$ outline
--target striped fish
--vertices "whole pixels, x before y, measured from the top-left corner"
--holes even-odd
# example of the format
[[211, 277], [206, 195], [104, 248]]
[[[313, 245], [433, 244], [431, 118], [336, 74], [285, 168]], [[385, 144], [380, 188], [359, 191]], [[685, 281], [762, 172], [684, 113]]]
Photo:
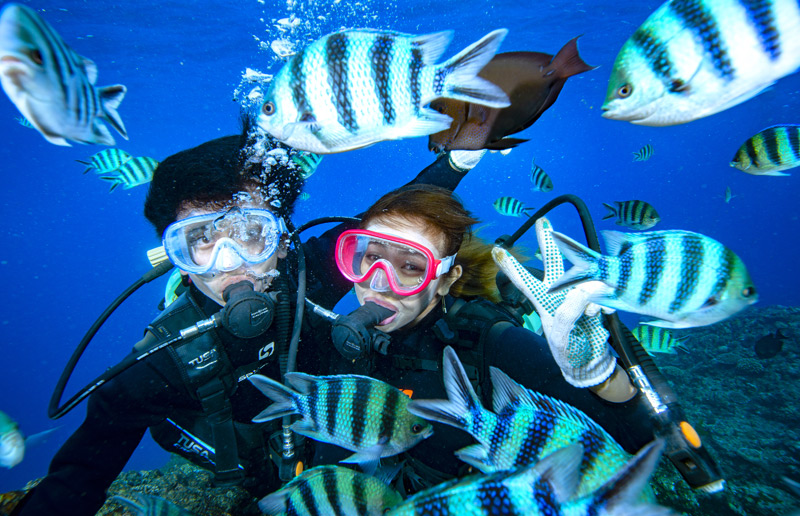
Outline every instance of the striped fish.
[[502, 215], [507, 216], [511, 216], [518, 217], [527, 216], [535, 209], [532, 207], [527, 207], [520, 201], [513, 197], [501, 197], [494, 201], [493, 205], [496, 211]]
[[48, 23], [30, 8], [19, 4], [10, 3], [5, 6], [0, 14], [0, 81], [5, 92], [18, 109], [49, 142], [58, 145], [69, 146], [68, 139], [81, 143], [92, 143], [114, 145], [115, 141], [103, 121], [107, 122], [127, 140], [127, 133], [116, 110], [126, 94], [126, 86], [118, 85], [96, 88], [97, 68], [92, 61], [79, 55], [67, 45]]
[[454, 350], [448, 346], [444, 352], [444, 382], [448, 396], [448, 400], [413, 400], [409, 406], [409, 411], [424, 418], [450, 425], [470, 433], [479, 443], [455, 452], [460, 459], [485, 473], [514, 469], [533, 464], [557, 450], [574, 443], [581, 443], [583, 450], [579, 471], [580, 475], [576, 496], [584, 496], [596, 490], [612, 476], [630, 457], [610, 435], [581, 411], [556, 399], [527, 390], [497, 368], [490, 368], [493, 397], [493, 412], [483, 408]]
[[15, 117], [15, 120], [22, 126], [26, 128], [32, 129], [36, 129], [35, 128], [26, 117], [20, 116], [22, 117]]
[[298, 199], [302, 201], [304, 201], [309, 200], [311, 196], [310, 193], [306, 192], [302, 192], [298, 195]]
[[122, 505], [137, 516], [193, 516], [193, 513], [180, 507], [165, 499], [157, 496], [143, 493], [133, 493], [134, 498], [133, 500], [117, 495], [111, 497], [110, 499]]
[[159, 163], [155, 159], [148, 157], [138, 157], [130, 159], [126, 162], [117, 170], [106, 176], [100, 176], [101, 179], [112, 183], [109, 192], [113, 192], [117, 186], [122, 185], [124, 189], [129, 189], [139, 185], [146, 184], [152, 180], [154, 172]]
[[633, 335], [642, 345], [645, 350], [652, 356], [656, 353], [663, 354], [677, 354], [678, 350], [686, 353], [690, 353], [689, 349], [684, 345], [682, 341], [685, 337], [678, 339], [674, 337], [665, 329], [648, 325], [640, 325], [632, 330]]
[[712, 324], [728, 317], [757, 301], [758, 295], [744, 264], [736, 254], [715, 240], [700, 234], [678, 230], [630, 234], [604, 230], [608, 255], [602, 255], [557, 232], [552, 234], [560, 250], [574, 266], [550, 287], [550, 293], [584, 281], [599, 280], [608, 288], [598, 290], [590, 300], [600, 305], [658, 318], [643, 324], [671, 328], [695, 327]]
[[768, 127], [750, 138], [740, 147], [730, 164], [733, 167], [753, 175], [789, 176], [781, 171], [800, 166], [800, 125], [787, 124]]
[[566, 516], [666, 516], [676, 514], [665, 508], [653, 505], [637, 503], [638, 496], [656, 466], [664, 446], [663, 440], [656, 440], [647, 445], [604, 485], [585, 497], [573, 497], [582, 453], [581, 445], [575, 444], [557, 451], [536, 464], [509, 471], [498, 472], [488, 475], [476, 475], [444, 483], [419, 493], [387, 512], [387, 516], [487, 516], [491, 515]]
[[359, 375], [314, 376], [303, 373], [293, 372], [286, 374], [286, 381], [290, 388], [262, 375], [253, 375], [248, 379], [266, 396], [275, 402], [255, 417], [253, 422], [263, 422], [291, 414], [299, 414], [303, 418], [290, 426], [293, 431], [313, 439], [334, 444], [356, 452], [342, 462], [358, 463], [368, 472], [374, 471], [380, 458], [393, 456], [412, 447], [433, 433], [431, 425], [420, 418], [409, 413], [407, 409], [410, 398], [394, 387], [381, 381]]
[[753, 97], [782, 77], [795, 72], [800, 65], [800, 4], [795, 0], [669, 0], [659, 7], [634, 33], [623, 46], [615, 61], [603, 107], [603, 117], [651, 126], [663, 126], [683, 123], [705, 117], [732, 107]]
[[262, 106], [258, 122], [261, 129], [296, 149], [325, 154], [357, 149], [384, 140], [429, 135], [449, 128], [452, 118], [425, 107], [435, 98], [446, 97], [498, 108], [510, 106], [508, 98], [502, 89], [476, 75], [493, 56], [507, 33], [505, 29], [495, 30], [443, 64], [435, 64], [453, 37], [451, 31], [418, 36], [387, 31], [361, 29], [337, 32], [320, 38], [289, 59], [272, 81]]
[[531, 181], [533, 184], [532, 191], [551, 192], [554, 188], [553, 182], [546, 172], [539, 166], [532, 162]]
[[639, 150], [632, 153], [634, 157], [633, 156], [633, 161], [647, 161], [653, 154], [654, 149], [651, 144], [646, 144]]
[[106, 149], [95, 154], [89, 158], [89, 161], [75, 160], [87, 166], [83, 173], [85, 174], [94, 169], [97, 174], [109, 173], [118, 169], [125, 163], [133, 157], [130, 154], [120, 149], [114, 148], [110, 149]]
[[314, 174], [324, 156], [312, 153], [301, 152], [291, 156], [291, 161], [301, 169], [300, 175], [303, 179], [307, 179]]
[[728, 186], [726, 189], [724, 196], [724, 201], [725, 203], [729, 203], [732, 198], [736, 197], [736, 195], [732, 194], [731, 188]]
[[347, 468], [336, 466], [319, 466], [305, 471], [279, 490], [263, 498], [259, 503], [259, 507], [263, 513], [272, 516], [284, 515], [299, 516], [339, 515], [382, 516], [386, 510], [402, 502], [402, 496], [384, 482], [372, 476]]
[[616, 217], [615, 224], [638, 230], [642, 230], [649, 229], [655, 226], [661, 219], [654, 207], [645, 201], [637, 200], [631, 200], [627, 201], [615, 201], [613, 206], [603, 202], [603, 204], [609, 211], [602, 220], [610, 219]]

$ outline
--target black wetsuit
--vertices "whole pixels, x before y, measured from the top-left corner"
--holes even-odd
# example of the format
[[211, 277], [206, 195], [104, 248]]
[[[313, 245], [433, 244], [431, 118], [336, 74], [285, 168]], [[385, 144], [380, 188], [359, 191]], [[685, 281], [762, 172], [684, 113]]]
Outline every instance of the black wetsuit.
[[[199, 424], [193, 431], [202, 432], [205, 415], [199, 401], [188, 384], [184, 373], [167, 351], [159, 351], [132, 366], [97, 390], [89, 399], [86, 419], [54, 456], [48, 474], [31, 493], [20, 513], [25, 516], [92, 515], [104, 504], [107, 489], [124, 467], [149, 427], [162, 448], [182, 454], [202, 465], [205, 451], [196, 443], [188, 443], [179, 430], [173, 430], [171, 444], [169, 427], [188, 429], [194, 422]], [[274, 324], [266, 334], [253, 339], [239, 339], [221, 328], [205, 334], [213, 336], [225, 366], [232, 371], [225, 379], [232, 393], [229, 397], [237, 430], [248, 429], [249, 438], [238, 442], [239, 463], [245, 470], [245, 485], [258, 497], [278, 488], [277, 474], [263, 440], [279, 422], [255, 425], [250, 422], [270, 402], [242, 377], [240, 367], [255, 365], [259, 373], [274, 378], [281, 377], [276, 353], [269, 353], [269, 343], [274, 340]], [[334, 249], [337, 236], [351, 225], [340, 225], [302, 244], [306, 260], [307, 298], [330, 310], [353, 287], [335, 268]], [[319, 364], [326, 361], [325, 352], [317, 353], [313, 348], [316, 342], [328, 342], [330, 325], [316, 325], [307, 311], [298, 356], [298, 370], [320, 374]], [[433, 184], [454, 190], [463, 176], [448, 166], [447, 155], [443, 155], [418, 175], [412, 182]], [[175, 302], [157, 321], [167, 321], [178, 310], [174, 307], [188, 307], [199, 315], [190, 325], [219, 311], [221, 307], [192, 287], [182, 300]], [[291, 253], [278, 267], [284, 277], [294, 278], [297, 270], [296, 255]], [[294, 290], [290, 284], [291, 313], [294, 314]]]
[[[513, 322], [513, 318], [509, 316], [508, 321], [513, 323], [495, 334], [488, 331], [483, 343], [484, 364], [468, 363], [467, 358], [473, 351], [453, 345], [465, 367], [483, 368], [484, 372], [478, 375], [480, 382], [479, 390], [485, 407], [491, 409], [491, 381], [486, 373], [489, 366], [497, 367], [521, 384], [530, 389], [556, 398], [580, 409], [606, 430], [628, 452], [633, 453], [653, 439], [653, 429], [640, 395], [627, 403], [619, 404], [604, 401], [586, 389], [575, 388], [566, 382], [553, 358], [545, 339]], [[435, 334], [434, 327], [443, 317], [443, 310], [440, 304], [419, 323], [410, 329], [392, 331], [388, 355], [373, 353], [369, 360], [361, 359], [353, 363], [340, 356], [331, 361], [331, 372], [363, 374], [385, 381], [406, 392], [411, 392], [414, 399], [446, 399], [441, 370], [443, 350], [447, 344]], [[476, 442], [465, 432], [444, 424], [434, 423], [434, 434], [405, 453], [404, 459], [427, 484], [462, 475], [469, 469], [453, 454], [457, 450]], [[353, 453], [331, 445], [318, 445], [314, 465], [333, 463]], [[415, 491], [425, 486], [410, 486], [407, 478], [403, 487], [408, 491]], [[478, 299], [470, 302], [490, 304], [487, 300]], [[448, 296], [446, 300], [450, 307], [454, 300]]]

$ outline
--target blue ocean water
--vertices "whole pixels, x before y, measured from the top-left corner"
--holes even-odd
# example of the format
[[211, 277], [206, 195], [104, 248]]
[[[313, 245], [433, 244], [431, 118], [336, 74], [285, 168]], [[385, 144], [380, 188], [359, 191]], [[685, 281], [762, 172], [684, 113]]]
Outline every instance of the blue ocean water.
[[[453, 28], [455, 36], [444, 56], [451, 56], [495, 27], [510, 30], [501, 50], [531, 50], [554, 54], [571, 38], [582, 33], [579, 45], [584, 60], [601, 68], [570, 79], [553, 107], [520, 136], [531, 140], [506, 156], [488, 154], [456, 191], [483, 223], [480, 235], [488, 239], [513, 231], [524, 221], [497, 215], [491, 202], [507, 194], [537, 207], [559, 194], [574, 193], [587, 202], [599, 229], [619, 229], [610, 221], [599, 221], [606, 211], [601, 203], [638, 198], [654, 204], [662, 218], [659, 229], [685, 229], [709, 235], [732, 248], [745, 262], [760, 293], [759, 305], [799, 305], [794, 257], [798, 251], [800, 177], [754, 177], [727, 166], [741, 142], [765, 127], [780, 123], [800, 123], [800, 74], [784, 78], [760, 96], [719, 114], [676, 127], [650, 128], [604, 119], [599, 115], [614, 58], [625, 40], [661, 2], [562, 1], [534, 2], [461, 0], [388, 2], [343, 0], [335, 2], [243, 0], [200, 3], [175, 0], [167, 2], [24, 2], [39, 11], [75, 50], [95, 61], [99, 69], [98, 85], [124, 83], [129, 91], [119, 110], [131, 140], [117, 139], [117, 145], [132, 154], [162, 159], [175, 152], [238, 131], [239, 104], [232, 100], [247, 67], [274, 74], [281, 67], [268, 43], [282, 36], [275, 22], [294, 14], [304, 23], [291, 37], [302, 43], [343, 27], [384, 28], [419, 34]], [[20, 114], [6, 98], [0, 99], [2, 178], [0, 270], [3, 373], [0, 377], [0, 409], [14, 417], [27, 435], [57, 426], [61, 427], [47, 442], [29, 451], [22, 465], [0, 472], [0, 492], [16, 488], [45, 473], [50, 458], [84, 418], [84, 404], [56, 423], [47, 418], [47, 405], [56, 380], [84, 332], [111, 300], [149, 268], [145, 252], [161, 243], [141, 214], [147, 187], [108, 192], [108, 186], [75, 162], [102, 149], [94, 146], [56, 147], [14, 120]], [[402, 185], [434, 159], [424, 138], [383, 143], [349, 153], [327, 156], [307, 184], [308, 200], [299, 201], [294, 219], [297, 225], [319, 216], [356, 214], [390, 189]], [[166, 278], [140, 290], [114, 314], [92, 343], [66, 391], [69, 395], [123, 357], [155, 316]], [[168, 456], [147, 438], [127, 466], [129, 470], [159, 467]], [[551, 175], [556, 189], [548, 194], [530, 192], [530, 166], [533, 159]], [[551, 218], [557, 231], [581, 237], [577, 216], [568, 208], [559, 208]], [[649, 142], [655, 153], [647, 162], [632, 162], [632, 153]], [[728, 204], [722, 199], [728, 186], [735, 196]], [[532, 233], [522, 244], [535, 247]]]

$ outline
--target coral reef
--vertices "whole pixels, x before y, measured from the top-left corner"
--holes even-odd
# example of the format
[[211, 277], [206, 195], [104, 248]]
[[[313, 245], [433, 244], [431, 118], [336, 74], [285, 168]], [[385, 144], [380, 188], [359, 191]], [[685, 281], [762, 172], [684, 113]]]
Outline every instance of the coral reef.
[[[781, 478], [786, 477], [796, 480], [800, 479], [800, 348], [800, 308], [772, 306], [751, 309], [734, 318], [706, 327], [671, 331], [677, 337], [688, 336], [686, 343], [692, 354], [658, 355], [655, 360], [675, 391], [684, 410], [718, 464], [727, 482], [727, 489], [722, 494], [710, 495], [692, 491], [665, 459], [654, 476], [654, 489], [659, 503], [694, 516], [713, 515], [781, 516], [794, 513], [800, 505], [800, 501]], [[761, 359], [755, 354], [754, 345], [757, 340], [780, 329], [788, 338], [779, 354], [773, 358]]]

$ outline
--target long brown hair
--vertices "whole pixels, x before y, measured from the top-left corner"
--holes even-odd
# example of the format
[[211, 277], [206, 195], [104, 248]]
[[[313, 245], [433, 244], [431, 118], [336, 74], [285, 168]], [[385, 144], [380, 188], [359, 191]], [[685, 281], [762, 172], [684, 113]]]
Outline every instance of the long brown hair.
[[416, 184], [397, 189], [384, 195], [363, 214], [361, 224], [362, 228], [367, 226], [370, 222], [395, 223], [397, 218], [404, 219], [415, 226], [421, 221], [421, 232], [439, 237], [443, 243], [443, 256], [449, 256], [457, 253], [454, 265], [462, 265], [462, 275], [451, 287], [450, 294], [456, 297], [468, 297], [481, 296], [496, 302], [500, 300], [495, 280], [498, 269], [491, 256], [491, 246], [472, 234], [472, 226], [478, 222], [455, 196], [451, 191], [440, 187], [426, 184]]

